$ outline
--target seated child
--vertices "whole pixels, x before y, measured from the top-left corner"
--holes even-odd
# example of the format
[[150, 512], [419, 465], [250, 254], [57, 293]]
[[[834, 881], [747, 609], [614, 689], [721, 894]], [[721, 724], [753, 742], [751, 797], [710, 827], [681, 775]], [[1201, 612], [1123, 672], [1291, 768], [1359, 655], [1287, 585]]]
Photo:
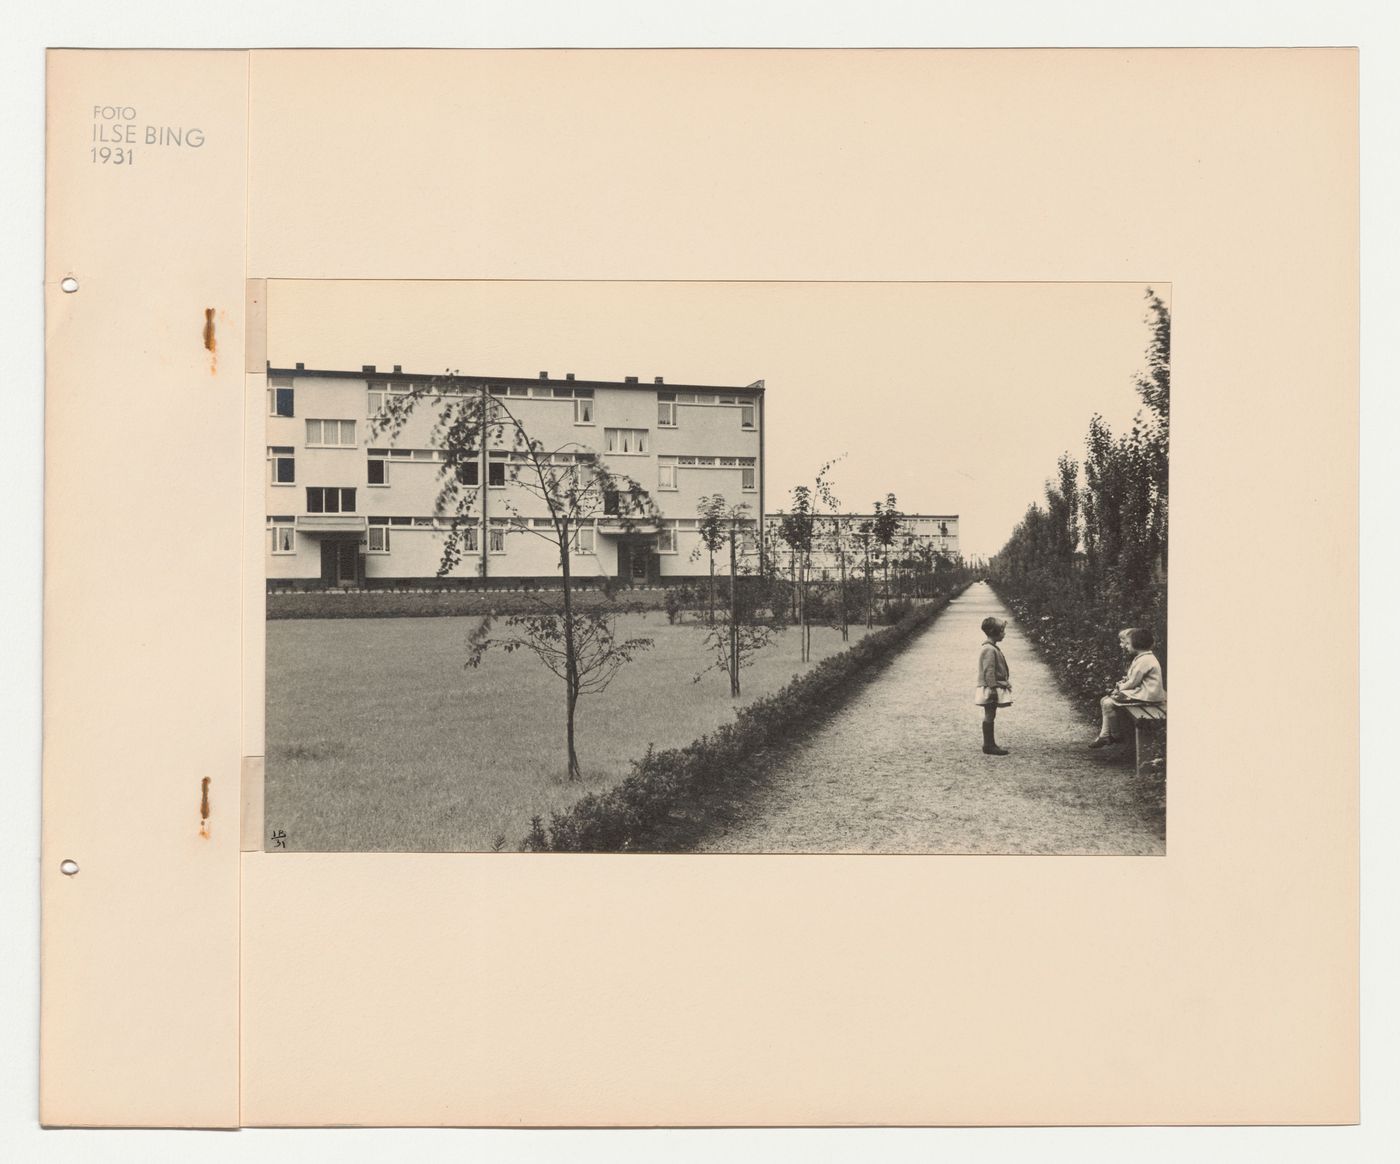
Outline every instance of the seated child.
[[1112, 693], [1100, 700], [1102, 718], [1101, 733], [1088, 745], [1092, 748], [1101, 748], [1118, 742], [1119, 738], [1113, 731], [1118, 707], [1126, 703], [1166, 703], [1160, 662], [1152, 651], [1154, 636], [1148, 628], [1128, 628], [1120, 632], [1119, 641], [1125, 653], [1132, 656], [1126, 675], [1115, 687]]

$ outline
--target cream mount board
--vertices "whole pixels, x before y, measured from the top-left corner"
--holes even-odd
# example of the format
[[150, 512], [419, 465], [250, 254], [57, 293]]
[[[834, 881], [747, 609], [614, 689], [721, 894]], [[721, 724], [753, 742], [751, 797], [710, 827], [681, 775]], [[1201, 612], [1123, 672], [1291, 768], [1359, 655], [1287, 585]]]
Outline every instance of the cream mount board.
[[[1357, 1106], [1357, 736], [1352, 684], [1357, 613], [1357, 55], [1346, 50], [700, 51], [55, 51], [49, 55], [42, 1112], [47, 1125], [236, 1127], [241, 1125], [1346, 1123]], [[1165, 857], [647, 857], [263, 852], [257, 804], [263, 733], [261, 519], [253, 502], [264, 469], [262, 361], [279, 285], [328, 281], [613, 281], [836, 284], [934, 282], [1166, 282], [1173, 302], [1173, 778]], [[1239, 669], [1240, 620], [1291, 634], [1251, 636], [1252, 667], [1277, 681], [1269, 721], [1223, 714], [1217, 692]]]

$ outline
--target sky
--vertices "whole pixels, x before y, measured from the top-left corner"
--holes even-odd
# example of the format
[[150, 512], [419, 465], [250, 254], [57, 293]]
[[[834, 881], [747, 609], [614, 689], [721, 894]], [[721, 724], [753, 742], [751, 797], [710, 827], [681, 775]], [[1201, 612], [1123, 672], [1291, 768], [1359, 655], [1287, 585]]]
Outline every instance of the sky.
[[[581, 379], [624, 379], [741, 386], [762, 378], [766, 385], [767, 509], [783, 508], [792, 486], [811, 482], [824, 462], [840, 457], [832, 478], [846, 512], [865, 512], [892, 491], [903, 513], [959, 514], [964, 555], [990, 555], [1000, 548], [1031, 502], [1039, 500], [1062, 451], [1079, 458], [1091, 416], [1099, 412], [1116, 431], [1127, 427], [1140, 406], [1132, 376], [1146, 365], [1146, 283], [470, 282], [466, 281], [271, 281], [268, 290], [268, 357], [273, 365], [344, 369], [401, 364], [406, 372], [520, 376], [576, 374]], [[1153, 288], [1170, 302], [1170, 286], [1156, 283]]]

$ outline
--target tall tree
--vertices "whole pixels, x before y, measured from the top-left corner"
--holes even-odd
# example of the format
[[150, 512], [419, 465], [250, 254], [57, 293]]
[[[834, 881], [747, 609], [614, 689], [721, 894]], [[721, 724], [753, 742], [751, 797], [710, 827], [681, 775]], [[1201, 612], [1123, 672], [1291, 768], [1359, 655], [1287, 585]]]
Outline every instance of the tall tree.
[[[1170, 387], [1170, 311], [1150, 287], [1146, 289], [1148, 338], [1143, 369], [1133, 376], [1133, 386], [1143, 404], [1127, 433], [1115, 434], [1099, 414], [1090, 417], [1082, 465], [1066, 454], [1059, 459], [1055, 480], [1046, 483], [1044, 507], [1032, 504], [992, 564], [992, 575], [1055, 617], [1072, 607], [1084, 627], [1150, 624], [1158, 631], [1158, 654], [1165, 662], [1165, 637]], [[1084, 631], [1086, 635], [1106, 633], [1107, 655], [1116, 653], [1112, 632]]]

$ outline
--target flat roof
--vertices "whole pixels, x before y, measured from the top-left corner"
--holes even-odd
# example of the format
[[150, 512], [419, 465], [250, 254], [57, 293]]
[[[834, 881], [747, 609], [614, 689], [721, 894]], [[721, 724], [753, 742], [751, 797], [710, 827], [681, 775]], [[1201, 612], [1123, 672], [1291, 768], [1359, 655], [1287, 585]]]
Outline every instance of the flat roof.
[[[900, 519], [931, 520], [959, 520], [959, 514], [935, 514], [899, 513]], [[873, 513], [842, 513], [835, 515], [828, 512], [822, 512], [815, 515], [821, 517], [840, 516], [846, 518], [868, 518], [873, 520], [877, 515]], [[790, 515], [784, 511], [773, 511], [765, 514], [765, 518], [780, 518]]]
[[583, 379], [542, 375], [533, 377], [491, 376], [440, 371], [432, 373], [403, 372], [397, 364], [391, 371], [379, 370], [372, 365], [353, 370], [308, 368], [300, 365], [291, 368], [274, 367], [269, 363], [265, 374], [271, 376], [306, 376], [349, 379], [366, 379], [394, 383], [419, 383], [439, 378], [448, 378], [478, 386], [522, 386], [535, 385], [658, 390], [667, 391], [698, 391], [720, 393], [764, 393], [766, 383], [761, 379], [747, 385], [737, 386], [673, 383], [664, 381], [632, 379], [616, 380]]

